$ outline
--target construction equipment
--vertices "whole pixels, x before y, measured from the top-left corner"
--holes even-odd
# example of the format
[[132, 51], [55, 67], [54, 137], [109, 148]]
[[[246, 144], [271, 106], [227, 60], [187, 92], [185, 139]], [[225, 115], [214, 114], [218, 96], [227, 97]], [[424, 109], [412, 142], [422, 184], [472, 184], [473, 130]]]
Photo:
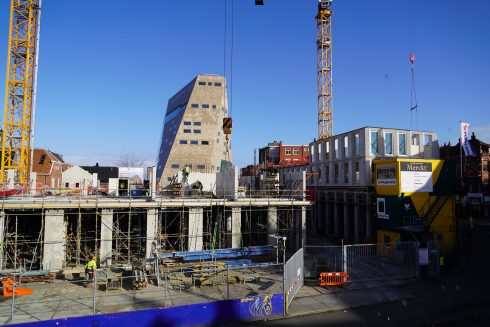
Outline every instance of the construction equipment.
[[318, 12], [316, 17], [317, 27], [317, 72], [318, 94], [318, 140], [325, 139], [333, 136], [333, 119], [332, 96], [332, 36], [331, 19], [333, 12], [329, 9], [333, 0], [318, 0]]
[[22, 188], [26, 189], [28, 187], [32, 156], [31, 141], [33, 137], [33, 122], [35, 117], [36, 99], [36, 88], [40, 22], [41, 4], [42, 0], [11, 0], [10, 19], [7, 64], [5, 102], [4, 100], [4, 115], [2, 137], [2, 150], [1, 159], [0, 182], [4, 184], [7, 182], [7, 170], [13, 170], [15, 183]]
[[320, 286], [344, 286], [348, 284], [350, 277], [348, 273], [346, 272], [322, 272], [320, 275]]
[[226, 160], [230, 161], [230, 157], [229, 146], [230, 137], [232, 130], [232, 118], [230, 117], [226, 117], [224, 118], [223, 119], [223, 133], [225, 134], [226, 144]]
[[146, 288], [148, 285], [148, 281], [146, 271], [146, 263], [145, 261], [141, 259], [137, 259], [132, 262], [132, 270], [134, 275], [133, 286], [134, 290], [138, 290], [142, 288]]

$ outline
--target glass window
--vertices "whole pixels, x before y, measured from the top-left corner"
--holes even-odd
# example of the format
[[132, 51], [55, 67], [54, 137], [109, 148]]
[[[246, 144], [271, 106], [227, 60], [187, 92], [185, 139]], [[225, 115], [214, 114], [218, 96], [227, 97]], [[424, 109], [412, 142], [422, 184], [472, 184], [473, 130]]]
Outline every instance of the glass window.
[[338, 145], [338, 139], [335, 139], [334, 144], [335, 158], [338, 159], [340, 158], [340, 155]]
[[191, 122], [189, 121], [184, 121], [184, 125], [191, 125]]
[[355, 183], [359, 183], [360, 181], [360, 163], [361, 162], [357, 161], [355, 163], [355, 168], [354, 181]]
[[385, 154], [393, 155], [393, 148], [392, 144], [393, 138], [393, 134], [391, 133], [385, 133]]
[[293, 155], [299, 155], [299, 149], [298, 148], [294, 148], [293, 151]]
[[202, 86], [205, 86], [206, 84], [206, 82], [202, 81], [201, 80], [198, 84]]
[[400, 134], [398, 135], [399, 151], [399, 155], [406, 155], [406, 134]]
[[424, 145], [427, 146], [431, 146], [432, 144], [432, 135], [426, 134], [424, 136]]
[[207, 84], [208, 86], [212, 86], [212, 82], [208, 82]]
[[179, 164], [177, 164], [175, 163], [170, 166], [174, 169], [178, 169], [179, 168]]
[[325, 178], [326, 184], [329, 184], [330, 183], [330, 179], [329, 176], [330, 178], [329, 164], [326, 164], [325, 167]]
[[201, 126], [201, 122], [194, 122], [194, 126]]
[[199, 129], [194, 129], [194, 133], [197, 134], [201, 134], [201, 130]]
[[191, 104], [191, 107], [193, 108], [197, 108], [200, 106], [197, 104]]
[[326, 160], [329, 160], [329, 147], [330, 149], [329, 145], [331, 143], [328, 141], [326, 141], [325, 146], [325, 156]]
[[385, 199], [383, 198], [377, 198], [377, 214], [378, 218], [388, 219], [390, 217], [386, 214]]
[[349, 157], [349, 138], [350, 137], [346, 136], [344, 138], [344, 157]]
[[223, 85], [219, 82], [215, 82], [214, 85], [215, 86], [221, 86]]
[[378, 153], [378, 132], [373, 132], [375, 131], [371, 132], [371, 154], [373, 155], [377, 155]]
[[187, 144], [187, 140], [180, 140], [180, 144]]
[[349, 183], [349, 164], [350, 163], [346, 162], [344, 164], [344, 183]]
[[417, 146], [421, 145], [420, 144], [420, 135], [418, 134], [412, 134], [412, 145]]
[[212, 105], [212, 109], [216, 109], [216, 105]]
[[205, 165], [203, 164], [197, 164], [197, 169], [205, 169]]
[[359, 134], [355, 134], [355, 146], [354, 144], [355, 148], [355, 155], [358, 156], [360, 155], [360, 139]]
[[201, 141], [201, 144], [204, 145], [209, 145], [209, 141]]
[[334, 168], [334, 183], [337, 184], [338, 184], [339, 180], [339, 164], [337, 163], [335, 163]]
[[198, 144], [198, 141], [196, 140], [191, 140], [191, 144]]
[[184, 129], [184, 133], [191, 133], [191, 129]]
[[309, 148], [307, 147], [305, 147], [304, 150], [305, 152], [309, 152]]
[[292, 154], [291, 153], [291, 149], [290, 148], [286, 148], [285, 150], [285, 154], [288, 155]]
[[202, 108], [209, 108], [209, 104], [202, 104]]

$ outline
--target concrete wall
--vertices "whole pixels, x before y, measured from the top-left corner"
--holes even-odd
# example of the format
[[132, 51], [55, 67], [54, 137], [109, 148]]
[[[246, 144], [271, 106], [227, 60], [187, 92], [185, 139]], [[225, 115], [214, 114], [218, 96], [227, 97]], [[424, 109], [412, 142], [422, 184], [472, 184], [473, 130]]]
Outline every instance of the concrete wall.
[[[190, 185], [195, 182], [200, 181], [203, 186], [203, 192], [211, 192], [215, 193], [216, 188], [217, 174], [215, 173], [203, 173], [195, 172], [191, 171], [188, 177], [188, 185]], [[180, 182], [184, 181], [183, 180], [183, 174], [184, 173], [180, 172], [177, 175], [177, 180]]]
[[78, 189], [82, 190], [82, 194], [87, 194], [88, 189], [91, 187], [95, 187], [98, 185], [94, 183], [94, 176], [85, 170], [78, 166], [74, 166], [62, 172], [62, 188]]
[[106, 267], [111, 265], [112, 261], [112, 251], [113, 229], [113, 210], [109, 209], [101, 209], [101, 229], [100, 234], [101, 232], [100, 251], [100, 256], [99, 261], [101, 267]]
[[238, 199], [239, 173], [239, 169], [236, 167], [234, 167], [228, 171], [216, 173], [216, 196], [220, 198], [234, 199]]
[[46, 210], [45, 213], [44, 236], [43, 263], [43, 269], [48, 269], [53, 272], [60, 271], [63, 269], [66, 253], [65, 247], [66, 231], [66, 226], [64, 222], [64, 210]]

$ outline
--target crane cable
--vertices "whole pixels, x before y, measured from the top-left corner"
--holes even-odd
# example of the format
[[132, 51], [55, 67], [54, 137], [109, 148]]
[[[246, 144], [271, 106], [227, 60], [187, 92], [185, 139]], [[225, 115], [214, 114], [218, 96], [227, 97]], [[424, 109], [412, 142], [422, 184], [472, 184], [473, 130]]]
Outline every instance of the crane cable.
[[414, 67], [415, 59], [415, 39], [414, 16], [414, 4], [415, 0], [408, 0], [409, 9], [408, 7], [409, 15], [409, 32], [411, 51], [410, 55], [411, 71], [411, 93], [410, 98], [411, 130], [413, 130], [413, 112], [415, 111], [416, 126], [416, 130], [420, 129], [419, 128], [418, 119], [418, 106], [416, 93], [415, 78], [415, 65]]
[[[230, 102], [229, 100], [228, 116], [232, 117], [233, 99], [233, 68], [234, 46], [234, 2], [235, 1], [231, 0], [231, 31], [230, 58], [230, 74], [229, 78], [230, 82], [229, 94]], [[224, 34], [223, 57], [223, 73], [226, 83], [227, 75], [227, 49], [228, 27], [228, 19], [227, 21], [228, 13], [228, 8], [227, 4], [228, 0], [224, 0]], [[224, 88], [223, 94], [224, 96], [226, 92], [226, 88]]]

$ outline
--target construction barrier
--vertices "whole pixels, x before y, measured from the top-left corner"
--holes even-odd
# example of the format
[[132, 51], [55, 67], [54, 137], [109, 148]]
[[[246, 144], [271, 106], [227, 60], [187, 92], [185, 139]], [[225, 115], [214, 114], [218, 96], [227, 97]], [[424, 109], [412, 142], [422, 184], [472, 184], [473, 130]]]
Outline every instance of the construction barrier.
[[349, 274], [346, 272], [324, 272], [320, 274], [320, 286], [342, 286], [346, 285], [349, 281]]
[[19, 287], [17, 285], [11, 278], [9, 278], [4, 282], [3, 283], [3, 296], [6, 297], [10, 297], [14, 294], [16, 296], [27, 295], [31, 295], [33, 290], [29, 288]]

